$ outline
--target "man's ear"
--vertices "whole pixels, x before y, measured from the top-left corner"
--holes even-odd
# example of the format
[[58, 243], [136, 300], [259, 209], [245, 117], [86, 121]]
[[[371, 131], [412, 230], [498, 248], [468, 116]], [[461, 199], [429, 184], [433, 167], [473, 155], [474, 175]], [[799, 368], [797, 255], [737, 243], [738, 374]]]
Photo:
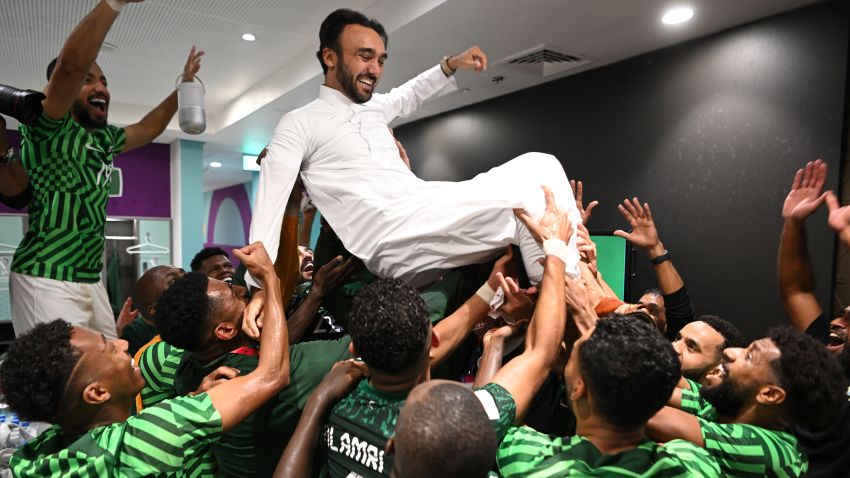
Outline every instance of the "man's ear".
[[587, 389], [586, 385], [580, 376], [573, 381], [571, 389], [567, 391], [569, 395], [568, 395], [571, 402], [577, 402], [578, 400], [587, 396]]
[[431, 346], [430, 344], [431, 349], [435, 349], [435, 348], [439, 347], [441, 340], [436, 330], [432, 328], [431, 331]]
[[351, 353], [352, 357], [358, 357], [358, 353], [357, 353], [355, 348], [353, 342], [350, 342], [349, 345], [349, 352]]
[[326, 66], [330, 69], [334, 68], [337, 58], [336, 52], [330, 48], [324, 48], [322, 51], [322, 58]]
[[87, 385], [82, 392], [82, 402], [91, 405], [96, 405], [104, 403], [110, 399], [111, 395], [108, 389], [100, 381], [94, 381]]
[[762, 405], [778, 405], [784, 403], [786, 398], [786, 391], [780, 387], [775, 385], [768, 385], [761, 388], [756, 395], [756, 401]]
[[228, 341], [231, 340], [237, 336], [239, 332], [239, 330], [236, 324], [228, 322], [220, 322], [215, 328], [214, 333], [217, 339], [224, 341]]

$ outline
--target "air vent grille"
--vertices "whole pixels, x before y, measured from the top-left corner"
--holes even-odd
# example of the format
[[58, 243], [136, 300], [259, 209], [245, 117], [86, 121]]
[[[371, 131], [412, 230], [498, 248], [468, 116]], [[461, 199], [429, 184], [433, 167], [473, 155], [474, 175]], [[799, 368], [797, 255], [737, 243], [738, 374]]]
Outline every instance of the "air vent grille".
[[521, 65], [528, 64], [551, 63], [561, 63], [582, 62], [583, 60], [575, 56], [562, 53], [547, 49], [544, 49], [535, 51], [513, 59], [509, 61], [510, 64]]

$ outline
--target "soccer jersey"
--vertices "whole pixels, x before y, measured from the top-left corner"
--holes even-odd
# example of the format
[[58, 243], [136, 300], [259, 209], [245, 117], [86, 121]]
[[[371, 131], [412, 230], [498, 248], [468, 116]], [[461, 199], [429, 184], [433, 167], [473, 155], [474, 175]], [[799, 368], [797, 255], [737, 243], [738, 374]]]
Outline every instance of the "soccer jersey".
[[128, 355], [135, 356], [139, 349], [152, 340], [157, 334], [157, 330], [155, 326], [149, 323], [140, 315], [124, 328], [120, 338], [128, 342]]
[[721, 476], [718, 466], [705, 450], [683, 440], [674, 440], [663, 445], [659, 445], [649, 440], [645, 440], [633, 449], [610, 455], [603, 454], [587, 439], [578, 435], [571, 437], [552, 437], [527, 427], [512, 427], [503, 440], [497, 454], [497, 462], [500, 474], [505, 478], [518, 477], [559, 477], [570, 476], [593, 477], [632, 477], [645, 476], [682, 477], [697, 477], [708, 478]]
[[137, 410], [141, 410], [156, 404], [164, 400], [178, 396], [175, 384], [177, 369], [182, 359], [184, 351], [167, 343], [161, 341], [157, 341], [142, 348], [136, 356], [136, 360], [145, 381], [145, 385], [137, 398]]
[[165, 401], [121, 422], [95, 428], [77, 437], [65, 436], [58, 425], [54, 425], [22, 447], [11, 458], [9, 464], [14, 476], [22, 478], [40, 478], [144, 476], [167, 476], [171, 477], [194, 476], [190, 471], [202, 468], [195, 462], [209, 456], [204, 450], [221, 436], [221, 418], [206, 393], [192, 397], [182, 397]]
[[[348, 349], [350, 337], [334, 341], [317, 341], [290, 345], [290, 383], [273, 398], [238, 425], [222, 435], [221, 439], [211, 446], [219, 467], [218, 476], [242, 478], [256, 476], [260, 477], [271, 476], [288, 441], [297, 426], [302, 411], [310, 395], [336, 361], [351, 358]], [[222, 365], [238, 369], [243, 376], [255, 370], [259, 362], [258, 354], [240, 353], [228, 353], [208, 363], [202, 363], [190, 353], [186, 353], [178, 368], [175, 385], [178, 393], [182, 395], [197, 389], [203, 377]]]
[[18, 273], [64, 281], [92, 283], [100, 280], [104, 242], [106, 207], [113, 168], [113, 157], [124, 148], [126, 134], [124, 129], [109, 125], [89, 132], [75, 121], [68, 112], [62, 119], [52, 120], [42, 113], [33, 125], [21, 125], [21, 160], [33, 187], [33, 195], [29, 205], [29, 228], [14, 255], [11, 270]]
[[689, 385], [688, 389], [682, 389], [681, 394], [681, 409], [686, 412], [709, 421], [714, 422], [718, 420], [718, 412], [714, 406], [700, 395], [701, 385], [698, 383], [689, 379], [686, 379]]
[[714, 423], [698, 418], [704, 440], [704, 447], [716, 460], [725, 476], [742, 477], [796, 477], [805, 475], [808, 469], [808, 460], [798, 446], [797, 439], [792, 434], [745, 424], [722, 424]]

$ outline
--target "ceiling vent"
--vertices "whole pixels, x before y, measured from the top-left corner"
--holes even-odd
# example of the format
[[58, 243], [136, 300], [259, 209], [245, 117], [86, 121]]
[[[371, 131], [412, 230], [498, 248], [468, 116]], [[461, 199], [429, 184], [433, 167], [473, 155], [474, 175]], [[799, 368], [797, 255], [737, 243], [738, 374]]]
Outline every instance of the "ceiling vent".
[[587, 64], [591, 61], [574, 55], [564, 53], [559, 49], [550, 46], [542, 45], [508, 58], [504, 63], [507, 67], [520, 70], [543, 77], [552, 75]]

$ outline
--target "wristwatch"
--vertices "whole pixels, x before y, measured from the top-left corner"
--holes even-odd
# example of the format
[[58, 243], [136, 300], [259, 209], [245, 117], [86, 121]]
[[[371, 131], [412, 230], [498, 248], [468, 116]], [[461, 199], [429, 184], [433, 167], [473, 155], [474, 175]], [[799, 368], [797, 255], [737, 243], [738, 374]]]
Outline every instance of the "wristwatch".
[[444, 74], [448, 77], [452, 76], [455, 72], [456, 70], [453, 69], [449, 66], [448, 61], [453, 57], [449, 56], [445, 56], [440, 62], [440, 66]]
[[8, 148], [8, 149], [3, 156], [0, 156], [0, 165], [7, 165], [14, 161], [19, 160], [18, 150], [13, 146]]
[[665, 250], [662, 254], [650, 260], [653, 265], [658, 265], [662, 263], [671, 259], [671, 255], [670, 255], [669, 251]]

